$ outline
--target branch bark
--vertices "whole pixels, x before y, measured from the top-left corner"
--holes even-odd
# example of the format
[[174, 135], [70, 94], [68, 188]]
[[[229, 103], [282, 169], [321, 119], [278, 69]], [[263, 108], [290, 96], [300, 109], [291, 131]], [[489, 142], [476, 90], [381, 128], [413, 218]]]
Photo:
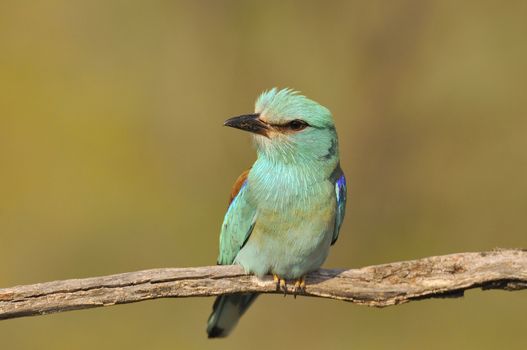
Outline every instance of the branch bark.
[[[439, 297], [456, 297], [463, 296], [464, 291], [472, 288], [514, 290], [527, 289], [527, 250], [496, 250], [487, 252], [453, 254], [347, 270], [335, 269], [322, 269], [307, 275], [305, 295], [342, 300], [358, 304], [379, 307], [401, 304], [415, 300]], [[244, 292], [278, 293], [271, 277], [266, 277], [261, 280], [246, 274], [240, 266], [209, 266], [203, 267], [154, 269], [99, 277], [58, 281], [0, 289], [0, 320], [13, 318], [143, 301], [157, 298], [211, 296]]]

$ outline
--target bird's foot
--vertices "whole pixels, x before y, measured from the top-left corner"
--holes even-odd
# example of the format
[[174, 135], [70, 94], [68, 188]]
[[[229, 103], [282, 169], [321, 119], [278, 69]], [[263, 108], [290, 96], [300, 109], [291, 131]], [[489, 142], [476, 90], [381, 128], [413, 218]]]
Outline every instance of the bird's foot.
[[305, 291], [305, 287], [306, 285], [304, 276], [302, 276], [302, 277], [295, 281], [294, 287], [293, 290], [293, 295], [295, 299], [297, 295], [297, 294], [306, 292]]
[[276, 290], [279, 291], [281, 291], [280, 290], [284, 292], [284, 297], [286, 296], [287, 292], [287, 287], [286, 280], [282, 278], [275, 274], [273, 274], [273, 280], [276, 285]]

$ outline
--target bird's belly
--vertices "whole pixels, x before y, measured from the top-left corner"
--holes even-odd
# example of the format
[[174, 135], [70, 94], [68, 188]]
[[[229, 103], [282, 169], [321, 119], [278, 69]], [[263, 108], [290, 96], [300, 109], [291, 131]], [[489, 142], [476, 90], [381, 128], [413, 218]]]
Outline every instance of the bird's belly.
[[283, 278], [290, 279], [298, 278], [311, 271], [318, 269], [323, 263], [327, 257], [333, 233], [334, 221], [334, 207], [326, 202], [316, 206], [316, 210], [307, 211], [300, 208], [292, 211], [265, 210], [259, 213], [257, 221], [253, 231], [245, 246], [241, 249], [236, 258], [235, 262], [243, 266], [246, 271], [260, 276], [270, 273], [276, 274]]

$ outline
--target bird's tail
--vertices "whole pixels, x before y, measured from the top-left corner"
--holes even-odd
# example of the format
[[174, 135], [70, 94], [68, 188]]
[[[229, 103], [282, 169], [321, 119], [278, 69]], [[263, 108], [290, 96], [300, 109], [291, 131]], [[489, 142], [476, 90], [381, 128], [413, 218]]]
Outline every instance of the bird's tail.
[[226, 337], [236, 325], [238, 321], [241, 317], [254, 301], [259, 294], [254, 293], [239, 293], [241, 294], [224, 295], [217, 297], [213, 305], [213, 310], [208, 320], [207, 329], [208, 338]]

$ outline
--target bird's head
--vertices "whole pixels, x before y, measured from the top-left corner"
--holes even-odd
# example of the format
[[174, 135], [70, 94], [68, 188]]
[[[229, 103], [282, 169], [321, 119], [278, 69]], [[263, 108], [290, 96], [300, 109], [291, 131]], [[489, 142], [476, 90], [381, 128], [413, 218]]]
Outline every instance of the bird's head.
[[290, 89], [278, 90], [274, 88], [261, 94], [258, 98], [255, 105], [255, 113], [231, 118], [225, 121], [224, 125], [253, 133], [259, 156], [263, 156], [273, 161], [287, 163], [296, 163], [310, 161], [316, 161], [333, 163], [338, 161], [338, 142], [332, 115], [328, 109], [314, 101], [309, 99]]

